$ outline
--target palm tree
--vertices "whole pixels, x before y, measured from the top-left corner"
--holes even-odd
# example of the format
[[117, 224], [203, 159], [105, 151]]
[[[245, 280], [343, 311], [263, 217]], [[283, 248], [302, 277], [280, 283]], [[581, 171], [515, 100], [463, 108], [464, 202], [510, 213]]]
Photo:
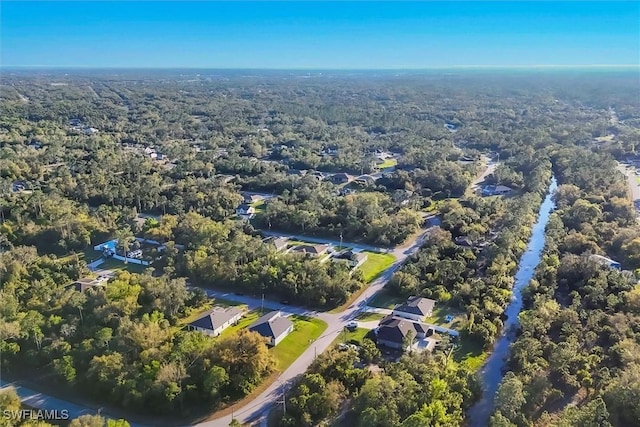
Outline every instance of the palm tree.
[[121, 228], [116, 231], [117, 246], [119, 248], [124, 252], [125, 264], [128, 264], [127, 254], [130, 250], [131, 244], [135, 237], [129, 226], [128, 225], [122, 228]]

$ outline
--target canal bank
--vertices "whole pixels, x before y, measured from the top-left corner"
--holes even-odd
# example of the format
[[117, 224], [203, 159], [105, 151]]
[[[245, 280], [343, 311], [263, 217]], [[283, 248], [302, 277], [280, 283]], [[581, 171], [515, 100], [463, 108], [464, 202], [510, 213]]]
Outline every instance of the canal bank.
[[522, 256], [519, 262], [512, 291], [512, 299], [505, 312], [506, 318], [501, 336], [495, 344], [492, 352], [481, 369], [479, 375], [483, 389], [482, 398], [467, 411], [467, 426], [472, 427], [484, 427], [488, 425], [489, 419], [494, 407], [494, 396], [503, 377], [503, 371], [509, 356], [510, 345], [515, 341], [518, 328], [518, 316], [522, 308], [522, 291], [529, 283], [533, 277], [536, 268], [540, 262], [545, 244], [545, 230], [551, 214], [555, 207], [553, 197], [557, 188], [557, 180], [553, 177], [546, 196], [540, 207], [537, 220], [532, 229], [532, 233], [526, 251]]

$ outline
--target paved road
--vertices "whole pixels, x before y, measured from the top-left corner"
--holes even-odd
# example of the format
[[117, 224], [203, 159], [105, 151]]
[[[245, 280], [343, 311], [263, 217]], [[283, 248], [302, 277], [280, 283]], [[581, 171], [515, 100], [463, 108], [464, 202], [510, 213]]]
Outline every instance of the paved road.
[[628, 184], [629, 196], [631, 199], [637, 214], [637, 218], [640, 222], [640, 184], [637, 179], [634, 169], [623, 164], [619, 163], [618, 165], [618, 169], [622, 174], [626, 176], [627, 182]]
[[627, 178], [631, 198], [633, 202], [640, 199], [640, 185], [637, 180], [633, 169], [624, 165], [619, 163], [618, 168]]
[[[328, 326], [324, 334], [313, 343], [309, 347], [291, 366], [280, 375], [276, 381], [250, 403], [243, 407], [234, 409], [234, 418], [243, 423], [249, 423], [260, 419], [266, 415], [274, 403], [281, 398], [283, 388], [288, 389], [299, 375], [305, 372], [317, 355], [325, 351], [343, 330], [345, 324], [354, 319], [358, 313], [367, 307], [367, 302], [374, 294], [382, 289], [392, 276], [394, 272], [398, 270], [411, 254], [415, 253], [423, 243], [425, 237], [432, 229], [427, 229], [418, 234], [409, 242], [401, 247], [394, 248], [388, 251], [396, 256], [396, 260], [393, 265], [383, 272], [379, 278], [370, 283], [366, 291], [345, 310], [339, 313], [316, 313], [316, 317], [326, 322]], [[231, 421], [231, 414], [224, 417], [201, 423], [197, 426], [212, 427], [227, 427]], [[262, 302], [258, 299], [226, 293], [217, 296], [246, 303], [258, 305]], [[269, 307], [280, 309], [284, 311], [305, 310], [270, 302]], [[330, 240], [314, 239], [320, 243], [329, 243], [333, 244]], [[306, 236], [303, 240], [310, 240]], [[353, 245], [353, 247], [364, 245]]]
[[[13, 387], [23, 403], [33, 408], [51, 411], [56, 410], [61, 416], [63, 410], [68, 412], [69, 419], [74, 419], [84, 415], [95, 415], [99, 413], [99, 408], [93, 409], [40, 393], [22, 386], [2, 380], [0, 380], [0, 389], [7, 387]], [[119, 418], [110, 416], [101, 411], [100, 413], [104, 418], [117, 420]], [[130, 422], [131, 427], [141, 427], [140, 425]]]

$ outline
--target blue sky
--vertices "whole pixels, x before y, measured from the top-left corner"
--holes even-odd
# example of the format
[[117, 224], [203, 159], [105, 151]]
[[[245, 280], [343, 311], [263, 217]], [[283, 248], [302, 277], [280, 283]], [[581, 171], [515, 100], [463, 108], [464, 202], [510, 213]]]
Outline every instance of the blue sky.
[[225, 68], [322, 68], [326, 69], [417, 68], [471, 66], [580, 65], [615, 64], [636, 65], [640, 63], [640, 3], [635, 1], [621, 2], [408, 2], [200, 2], [23, 2], [1, 1], [0, 58], [2, 66]]

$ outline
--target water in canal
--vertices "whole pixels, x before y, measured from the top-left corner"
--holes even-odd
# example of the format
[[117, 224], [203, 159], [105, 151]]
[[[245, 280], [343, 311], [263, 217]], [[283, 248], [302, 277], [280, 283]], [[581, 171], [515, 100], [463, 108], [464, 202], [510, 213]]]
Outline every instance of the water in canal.
[[483, 388], [483, 394], [481, 400], [471, 407], [467, 414], [467, 419], [469, 427], [484, 427], [488, 425], [488, 421], [494, 406], [494, 397], [503, 376], [503, 369], [508, 359], [510, 345], [515, 341], [518, 323], [518, 315], [522, 309], [522, 290], [532, 279], [536, 268], [541, 259], [545, 243], [545, 229], [551, 213], [555, 207], [552, 197], [557, 188], [557, 181], [553, 177], [547, 195], [540, 207], [537, 221], [532, 230], [532, 234], [526, 251], [520, 259], [514, 282], [512, 300], [505, 312], [507, 317], [504, 323], [504, 328], [502, 334], [494, 346], [493, 352], [488, 358], [480, 372], [480, 377]]

